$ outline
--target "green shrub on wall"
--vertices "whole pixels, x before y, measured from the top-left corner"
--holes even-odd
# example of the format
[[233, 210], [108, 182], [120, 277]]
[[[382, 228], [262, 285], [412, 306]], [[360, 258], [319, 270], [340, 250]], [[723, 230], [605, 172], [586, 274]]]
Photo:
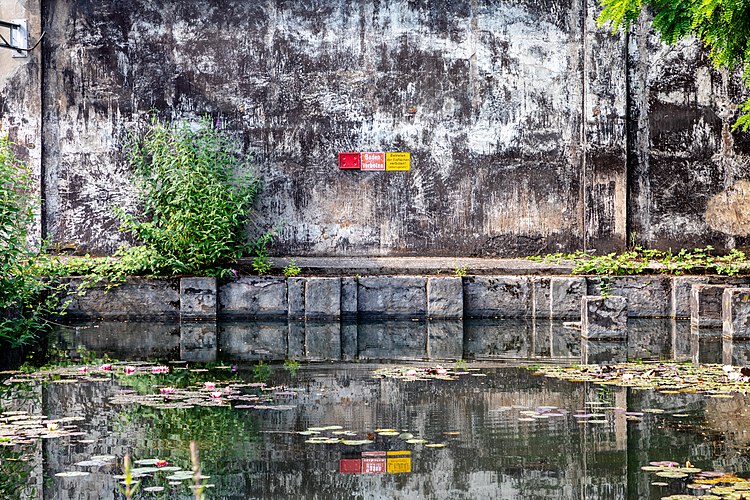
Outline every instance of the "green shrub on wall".
[[188, 124], [170, 125], [153, 118], [150, 125], [130, 141], [128, 156], [143, 211], [136, 215], [116, 210], [122, 222], [122, 229], [135, 235], [144, 245], [125, 250], [124, 258], [133, 260], [133, 266], [149, 269], [150, 274], [199, 274], [221, 276], [229, 273], [227, 265], [239, 258], [251, 248], [246, 233], [253, 203], [260, 186], [259, 180], [251, 174], [230, 137], [206, 119], [191, 128]]
[[33, 209], [37, 200], [32, 192], [32, 181], [30, 171], [13, 153], [10, 142], [7, 137], [0, 137], [0, 340], [14, 347], [27, 343], [34, 337], [35, 333], [45, 325], [47, 316], [60, 304], [53, 295], [45, 293], [50, 291], [50, 285], [32, 272], [32, 261], [36, 254], [28, 245], [29, 231], [35, 223]]

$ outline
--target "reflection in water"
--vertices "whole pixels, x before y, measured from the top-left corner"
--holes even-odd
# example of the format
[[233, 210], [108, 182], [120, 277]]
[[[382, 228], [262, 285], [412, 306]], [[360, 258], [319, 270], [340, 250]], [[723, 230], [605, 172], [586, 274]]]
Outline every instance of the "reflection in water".
[[[204, 381], [240, 384], [252, 381], [252, 370], [233, 372], [225, 368], [205, 372], [174, 369], [167, 375], [93, 377], [73, 383], [56, 383], [47, 378], [11, 387], [24, 388], [24, 394], [4, 394], [3, 408], [21, 407], [55, 418], [77, 415], [83, 436], [46, 440], [43, 445], [27, 448], [26, 474], [5, 459], [0, 465], [2, 495], [24, 490], [30, 498], [115, 498], [117, 467], [87, 467], [74, 465], [95, 455], [132, 455], [134, 459], [160, 458], [189, 471], [189, 442], [196, 439], [201, 450], [201, 467], [210, 480], [209, 498], [520, 498], [598, 499], [659, 498], [672, 491], [651, 485], [652, 477], [639, 469], [652, 460], [690, 461], [700, 467], [746, 474], [750, 472], [745, 431], [750, 423], [746, 398], [714, 399], [691, 393], [673, 394], [570, 382], [535, 376], [525, 367], [479, 365], [479, 370], [453, 380], [403, 380], [372, 377], [376, 365], [338, 363], [334, 365], [304, 365], [295, 377], [277, 366], [269, 382], [285, 385], [268, 391], [292, 410], [251, 409], [244, 405], [163, 409], [148, 406], [111, 404], [111, 399], [125, 390], [152, 393], [160, 386], [201, 387]], [[363, 446], [310, 443], [299, 431], [326, 425], [371, 441]], [[626, 419], [626, 411], [642, 412], [655, 407], [666, 412], [645, 414], [642, 421]], [[88, 470], [92, 474], [78, 478], [65, 478], [54, 475], [68, 470]], [[445, 447], [410, 444], [404, 434]], [[157, 472], [148, 481], [172, 488]], [[587, 421], [574, 416], [581, 412], [602, 414]]]
[[452, 360], [460, 359], [477, 360], [523, 359], [607, 363], [626, 360], [690, 360], [703, 363], [719, 363], [726, 359], [741, 364], [749, 359], [750, 343], [722, 340], [720, 329], [692, 329], [687, 321], [630, 319], [627, 342], [583, 341], [576, 324], [552, 321], [466, 319], [462, 320], [412, 321], [268, 321], [185, 322], [181, 324], [106, 322], [73, 326], [61, 329], [54, 339], [57, 346], [74, 357], [79, 349], [116, 358], [133, 357], [143, 359], [165, 358], [201, 362], [220, 360], [239, 362], [295, 360], [305, 361]]
[[[83, 355], [122, 359], [155, 358], [201, 362], [228, 362], [226, 370], [192, 371], [172, 362], [170, 375], [98, 376], [72, 384], [48, 379], [6, 386], [0, 398], [4, 411], [24, 411], [54, 418], [78, 415], [84, 436], [41, 441], [23, 450], [5, 449], [0, 459], [0, 498], [21, 491], [29, 498], [115, 498], [117, 467], [102, 467], [81, 478], [57, 477], [58, 472], [82, 469], [74, 464], [96, 455], [124, 456], [127, 451], [136, 459], [159, 457], [181, 468], [190, 469], [189, 441], [198, 440], [204, 473], [211, 476], [210, 498], [564, 498], [659, 498], [675, 491], [652, 485], [653, 478], [639, 469], [652, 460], [690, 461], [702, 468], [747, 474], [750, 419], [745, 398], [713, 399], [697, 394], [663, 394], [655, 391], [572, 383], [535, 376], [525, 368], [496, 365], [498, 361], [518, 360], [609, 363], [622, 360], [670, 358], [746, 365], [750, 357], [750, 341], [731, 342], [712, 332], [691, 331], [688, 323], [665, 320], [630, 321], [627, 342], [582, 341], [575, 325], [552, 321], [465, 320], [461, 321], [224, 322], [166, 323], [104, 323], [66, 328], [53, 337], [50, 351], [79, 359]], [[203, 382], [231, 379], [235, 385], [253, 381], [252, 363], [287, 359], [307, 361], [295, 375], [274, 365], [268, 384], [285, 386], [267, 390], [280, 406], [233, 403], [233, 407], [196, 406], [170, 409], [134, 404], [115, 405], [111, 400], [123, 390], [159, 395], [159, 387], [202, 387]], [[428, 359], [447, 366], [466, 358], [470, 372], [456, 380], [404, 380], [373, 378], [373, 361]], [[338, 444], [309, 443], [299, 432], [318, 426], [339, 426], [368, 443], [360, 447]], [[412, 445], [397, 436], [376, 433], [384, 427], [428, 442]], [[646, 413], [641, 422], [627, 419], [624, 412], [663, 409], [665, 413]], [[573, 417], [578, 411], [601, 415], [587, 423]], [[236, 373], [227, 368], [234, 362], [242, 366]]]

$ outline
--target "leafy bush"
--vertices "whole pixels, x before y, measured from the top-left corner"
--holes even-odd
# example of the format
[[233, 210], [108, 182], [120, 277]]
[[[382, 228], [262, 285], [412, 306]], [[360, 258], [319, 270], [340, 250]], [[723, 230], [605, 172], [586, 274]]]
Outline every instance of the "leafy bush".
[[36, 254], [28, 245], [29, 231], [35, 222], [33, 210], [36, 199], [32, 193], [32, 182], [29, 169], [17, 159], [11, 148], [11, 144], [7, 137], [0, 137], [0, 339], [14, 347], [25, 344], [32, 340], [37, 332], [45, 326], [49, 315], [55, 312], [60, 303], [52, 293], [53, 285], [32, 273], [32, 262]]
[[239, 258], [250, 249], [246, 236], [252, 205], [260, 186], [259, 180], [249, 173], [243, 158], [238, 154], [236, 145], [228, 136], [204, 118], [194, 130], [187, 125], [168, 125], [154, 118], [144, 132], [131, 139], [128, 155], [143, 210], [139, 216], [128, 214], [120, 209], [116, 211], [122, 222], [122, 229], [131, 233], [143, 242], [143, 246], [126, 249], [120, 257], [129, 260], [135, 268], [148, 269], [151, 274], [201, 274], [223, 276], [229, 273], [225, 265]]
[[543, 256], [527, 257], [538, 262], [573, 263], [573, 274], [596, 275], [629, 275], [647, 273], [654, 273], [678, 275], [687, 274], [722, 274], [732, 276], [750, 272], [750, 265], [744, 252], [734, 249], [724, 256], [712, 255], [713, 247], [696, 248], [691, 251], [682, 248], [679, 252], [652, 250], [636, 246], [627, 252], [596, 255], [579, 251], [571, 254], [556, 253]]

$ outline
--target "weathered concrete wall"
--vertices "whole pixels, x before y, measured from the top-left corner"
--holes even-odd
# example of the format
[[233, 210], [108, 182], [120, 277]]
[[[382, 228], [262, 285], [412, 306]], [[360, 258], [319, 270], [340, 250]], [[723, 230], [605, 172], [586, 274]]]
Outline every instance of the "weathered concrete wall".
[[[14, 144], [14, 150], [18, 158], [27, 164], [31, 170], [34, 181], [34, 195], [39, 197], [43, 195], [42, 177], [42, 69], [41, 48], [21, 58], [18, 52], [0, 48], [0, 136], [7, 135]], [[42, 26], [40, 0], [0, 0], [0, 19], [8, 22], [19, 19], [26, 20], [29, 34], [29, 47], [34, 45], [41, 33]], [[36, 211], [37, 222], [30, 232], [31, 243], [38, 244], [42, 235], [42, 217], [41, 208]], [[8, 40], [8, 30], [3, 28], [2, 34]]]
[[750, 133], [731, 134], [731, 126], [737, 116], [737, 103], [741, 102], [741, 85], [737, 76], [712, 70], [699, 41], [686, 41], [671, 47], [664, 46], [650, 30], [645, 16], [629, 37], [629, 118], [628, 137], [629, 229], [636, 234], [636, 239], [653, 247], [688, 247], [710, 244], [718, 248], [729, 248], [749, 245], [750, 222], [747, 218], [750, 199], [750, 185], [747, 180], [750, 163]]
[[[48, 159], [49, 233], [55, 240], [93, 251], [111, 252], [121, 239], [107, 207], [132, 201], [118, 147], [124, 131], [152, 109], [188, 119], [209, 112], [238, 132], [267, 184], [259, 212], [267, 225], [282, 225], [277, 252], [303, 254], [515, 254], [581, 247], [583, 239], [581, 112], [583, 96], [581, 6], [576, 2], [396, 1], [216, 2], [95, 2], [53, 0], [46, 2], [45, 21], [51, 37], [46, 46], [45, 153]], [[338, 151], [401, 150], [413, 153], [411, 173], [338, 172]], [[617, 86], [599, 80], [589, 103], [616, 101]], [[612, 213], [612, 199], [599, 198], [597, 211]], [[593, 239], [607, 220], [589, 231]], [[624, 239], [624, 229], [617, 227], [616, 242]]]
[[[529, 0], [517, 2], [481, 0], [326, 0], [249, 2], [194, 0], [179, 2], [43, 0], [42, 18], [49, 37], [44, 43], [43, 154], [46, 234], [54, 241], [81, 251], [112, 252], [123, 240], [109, 207], [135, 204], [120, 146], [126, 132], [154, 110], [165, 116], [189, 119], [208, 113], [237, 135], [265, 182], [258, 218], [263, 228], [280, 227], [275, 253], [305, 255], [513, 255], [583, 248], [607, 250], [624, 246], [632, 232], [642, 244], [658, 247], [712, 244], [719, 248], [746, 244], [749, 232], [750, 181], [746, 181], [750, 138], [728, 131], [736, 112], [738, 82], [709, 69], [704, 52], [694, 42], [667, 49], [648, 31], [645, 19], [628, 36], [614, 36], [595, 25], [597, 2]], [[336, 168], [338, 151], [408, 150], [414, 159], [411, 172], [341, 172]]]

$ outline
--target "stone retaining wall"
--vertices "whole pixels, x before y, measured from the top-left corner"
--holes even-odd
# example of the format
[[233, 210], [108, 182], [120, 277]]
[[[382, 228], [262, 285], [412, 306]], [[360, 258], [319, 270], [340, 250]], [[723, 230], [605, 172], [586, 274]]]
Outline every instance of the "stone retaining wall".
[[[720, 284], [735, 286], [748, 286], [749, 278], [642, 276], [612, 277], [548, 276], [380, 276], [323, 278], [243, 277], [227, 282], [201, 278], [161, 279], [130, 278], [127, 282], [107, 291], [103, 285], [89, 289], [84, 296], [74, 297], [68, 311], [70, 317], [118, 319], [149, 317], [181, 317], [185, 319], [248, 318], [329, 319], [346, 318], [418, 318], [453, 319], [465, 317], [486, 318], [578, 320], [583, 295], [617, 295], [627, 299], [629, 318], [667, 317], [680, 318], [690, 317], [690, 290], [693, 285]], [[78, 281], [71, 279], [71, 288]]]

